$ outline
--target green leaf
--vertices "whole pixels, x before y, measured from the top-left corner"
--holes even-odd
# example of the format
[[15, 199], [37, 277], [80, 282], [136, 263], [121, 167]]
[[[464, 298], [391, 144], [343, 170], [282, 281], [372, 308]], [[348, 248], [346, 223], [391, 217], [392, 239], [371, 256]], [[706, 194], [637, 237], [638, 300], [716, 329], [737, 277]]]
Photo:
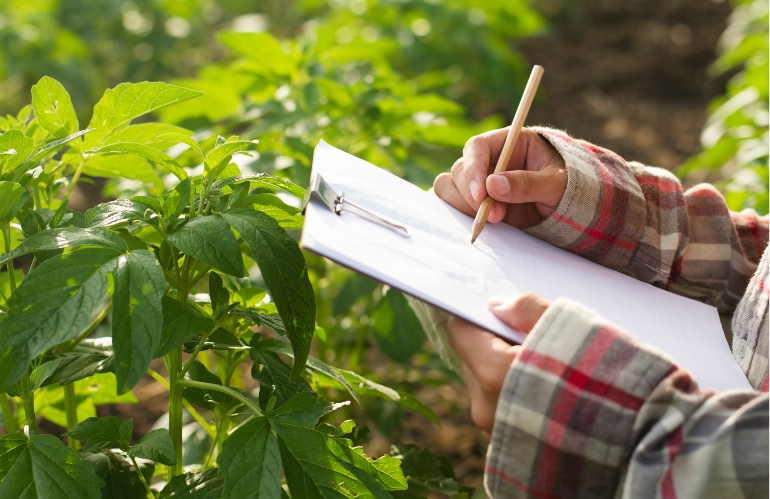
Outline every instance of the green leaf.
[[224, 286], [223, 282], [220, 276], [214, 272], [209, 273], [209, 294], [211, 302], [211, 306], [214, 313], [214, 318], [219, 318], [224, 310], [228, 307], [230, 299], [230, 293]]
[[172, 158], [163, 152], [147, 145], [135, 143], [113, 143], [100, 148], [94, 151], [99, 154], [114, 153], [121, 153], [130, 154], [142, 157], [152, 162], [175, 175], [179, 180], [183, 180], [188, 177], [187, 172]]
[[268, 74], [281, 75], [288, 75], [295, 71], [295, 65], [288, 54], [284, 52], [278, 40], [272, 35], [268, 33], [250, 33], [228, 32], [219, 36], [219, 41], [245, 57], [256, 63], [255, 67]]
[[135, 221], [140, 221], [157, 226], [157, 215], [150, 205], [140, 202], [128, 199], [121, 199], [110, 202], [103, 203], [85, 212], [89, 227], [109, 227]]
[[0, 227], [4, 226], [9, 223], [16, 215], [21, 207], [20, 204], [25, 193], [27, 192], [25, 188], [19, 184], [12, 182], [0, 181]]
[[236, 140], [218, 145], [206, 155], [205, 159], [206, 171], [210, 172], [222, 164], [226, 165], [229, 161], [233, 154], [245, 151], [254, 146], [258, 142], [254, 141], [238, 141]]
[[184, 343], [213, 329], [215, 322], [201, 314], [192, 306], [165, 295], [162, 299], [163, 315], [163, 325], [160, 342], [155, 352], [154, 358], [162, 357]]
[[34, 152], [34, 154], [27, 160], [28, 164], [33, 165], [35, 164], [43, 158], [57, 149], [83, 135], [92, 131], [92, 129], [87, 129], [75, 132], [65, 137], [58, 139], [46, 142], [43, 147]]
[[168, 134], [180, 135], [189, 138], [192, 132], [184, 128], [175, 125], [164, 123], [155, 123], [153, 122], [130, 125], [113, 133], [107, 138], [102, 141], [103, 145], [118, 143], [131, 143], [150, 144], [159, 149], [166, 149], [175, 143], [176, 141], [162, 137]]
[[176, 459], [173, 444], [168, 429], [156, 429], [149, 432], [135, 445], [130, 448], [127, 453], [130, 457], [147, 459], [170, 466], [176, 464]]
[[300, 210], [283, 202], [282, 200], [273, 194], [266, 193], [249, 195], [243, 198], [234, 203], [233, 207], [238, 208], [250, 208], [265, 213], [277, 221], [281, 227], [288, 230], [295, 229], [302, 229], [304, 218], [299, 214]]
[[77, 452], [67, 447], [54, 435], [35, 435], [28, 439], [23, 433], [0, 436], [0, 497], [7, 498], [34, 499], [45, 499], [53, 497], [57, 499], [97, 499], [101, 498], [100, 489], [105, 483], [94, 474], [95, 465], [79, 456]]
[[448, 495], [458, 494], [460, 491], [451, 467], [447, 468], [441, 460], [436, 458], [429, 450], [413, 445], [407, 444], [392, 448], [391, 454], [402, 461], [401, 467], [409, 483], [409, 491], [418, 494], [424, 494], [431, 490]]
[[224, 479], [224, 488], [222, 492], [222, 499], [254, 499], [279, 497], [281, 486], [281, 464], [277, 438], [271, 430], [269, 421], [262, 416], [251, 420], [241, 426], [223, 442], [221, 454], [216, 458]]
[[265, 350], [257, 350], [256, 348], [251, 350], [250, 355], [254, 363], [251, 370], [252, 377], [260, 383], [259, 400], [260, 405], [263, 409], [267, 406], [269, 399], [273, 396], [277, 397], [276, 407], [279, 407], [296, 395], [303, 392], [314, 393], [311, 387], [302, 377], [298, 376], [291, 380], [292, 369], [287, 365], [273, 352]]
[[87, 148], [92, 148], [116, 130], [124, 127], [132, 120], [142, 115], [169, 105], [192, 99], [201, 96], [202, 92], [191, 90], [173, 85], [160, 82], [144, 82], [140, 83], [123, 83], [111, 89], [106, 90], [103, 96], [94, 108], [93, 116], [88, 128], [97, 129], [86, 137], [84, 144]]
[[79, 441], [88, 440], [83, 450], [86, 452], [97, 450], [118, 448], [125, 451], [129, 449], [132, 437], [133, 427], [133, 419], [128, 419], [123, 421], [116, 417], [112, 416], [99, 418], [97, 417], [92, 417], [85, 420], [78, 424], [66, 433]]
[[101, 499], [145, 499], [147, 495], [146, 488], [139, 475], [140, 471], [147, 482], [151, 481], [155, 472], [155, 467], [152, 461], [137, 459], [139, 470], [134, 469], [134, 465], [125, 452], [114, 449], [101, 453], [84, 455], [85, 459], [96, 464], [95, 475], [105, 481], [105, 486], [101, 489], [102, 493]]
[[12, 251], [0, 256], [0, 266], [12, 259], [34, 252], [59, 249], [68, 247], [91, 246], [99, 247], [122, 253], [128, 250], [126, 243], [120, 236], [103, 228], [90, 228], [86, 229], [75, 227], [66, 227], [68, 228], [53, 229], [42, 231], [27, 239], [23, 240], [21, 244]]
[[223, 273], [242, 278], [245, 274], [243, 261], [238, 243], [227, 222], [219, 215], [209, 215], [196, 217], [174, 232], [169, 235], [169, 240], [184, 253], [188, 254], [200, 261], [215, 268]]
[[39, 366], [30, 373], [28, 389], [29, 393], [36, 391], [42, 384], [52, 376], [57, 369], [61, 361], [60, 359], [55, 359]]
[[307, 406], [309, 400], [295, 401], [300, 397], [307, 399], [307, 395], [299, 395], [269, 417], [272, 426], [278, 435], [280, 452], [286, 478], [292, 497], [312, 498], [363, 497], [385, 498], [390, 497], [388, 490], [405, 490], [408, 484], [400, 469], [400, 461], [390, 456], [374, 460], [366, 456], [361, 448], [352, 448], [347, 440], [340, 438], [314, 427], [318, 419], [318, 413], [313, 414], [312, 406]]
[[341, 288], [335, 297], [333, 303], [333, 309], [332, 314], [335, 316], [347, 313], [354, 304], [360, 299], [365, 296], [369, 296], [379, 284], [375, 281], [357, 273], [353, 273], [345, 281]]
[[26, 372], [30, 361], [48, 349], [72, 338], [86, 328], [96, 307], [106, 294], [107, 289], [106, 270], [121, 253], [109, 248], [87, 248], [54, 257], [44, 262], [24, 279], [8, 301], [8, 312], [2, 323], [2, 334], [0, 338], [0, 386], [5, 390]]
[[302, 187], [290, 181], [264, 173], [257, 173], [259, 174], [244, 175], [222, 179], [212, 184], [212, 187], [222, 187], [243, 181], [248, 180], [252, 186], [260, 186], [280, 188], [292, 194], [300, 199], [304, 197], [305, 191]]
[[113, 359], [112, 339], [108, 337], [95, 339], [87, 338], [83, 340], [70, 352], [65, 353], [57, 359], [59, 363], [55, 372], [44, 382], [44, 386], [53, 383], [65, 385], [99, 373], [111, 371]]
[[397, 362], [404, 364], [410, 364], [412, 355], [422, 350], [425, 339], [425, 334], [419, 321], [403, 295], [397, 291], [389, 289], [383, 298], [372, 316], [374, 320], [374, 336], [379, 346], [388, 357]]
[[[313, 371], [321, 373], [335, 380], [346, 389], [358, 404], [362, 405], [361, 401], [354, 389], [343, 375], [335, 368], [312, 356], [308, 356], [306, 367]], [[269, 351], [292, 358], [293, 354], [290, 347], [283, 342], [275, 339], [265, 339], [257, 342], [253, 345], [256, 351]]]
[[91, 156], [85, 164], [83, 169], [83, 173], [94, 177], [115, 178], [123, 178], [137, 180], [145, 183], [147, 188], [154, 186], [163, 187], [163, 182], [159, 175], [149, 162], [143, 158], [130, 154], [109, 154]]
[[434, 411], [420, 401], [412, 394], [404, 392], [399, 392], [400, 399], [399, 403], [403, 407], [423, 415], [437, 425], [441, 426], [441, 421]]
[[65, 137], [78, 131], [79, 125], [75, 111], [68, 93], [58, 81], [45, 75], [31, 88], [32, 98], [32, 106], [38, 123], [52, 135], [56, 137]]
[[171, 479], [161, 492], [159, 499], [223, 499], [224, 477], [220, 475], [220, 471], [217, 467], [198, 472], [188, 473], [183, 475], [179, 475]]
[[16, 130], [10, 130], [0, 135], [0, 177], [6, 173], [13, 170], [24, 162], [34, 149], [36, 143], [33, 139], [26, 136], [20, 131]]
[[248, 320], [259, 326], [263, 326], [281, 335], [286, 335], [286, 331], [281, 318], [276, 314], [265, 314], [250, 310], [245, 310], [235, 307], [229, 313], [229, 314], [247, 319]]
[[188, 135], [182, 133], [174, 132], [170, 132], [166, 133], [163, 133], [157, 136], [157, 140], [169, 141], [179, 143], [183, 143], [189, 145], [194, 151], [200, 155], [202, 159], [205, 158], [205, 154], [199, 143], [195, 139]]
[[162, 269], [151, 252], [144, 250], [137, 250], [117, 258], [113, 272], [114, 286], [112, 321], [113, 350], [115, 355], [114, 368], [118, 383], [118, 392], [123, 393], [134, 386], [145, 373], [160, 343], [163, 324], [163, 312], [161, 302], [166, 286]]
[[223, 214], [226, 221], [236, 229], [250, 248], [252, 257], [257, 263], [282, 320], [294, 352], [295, 360], [291, 377], [296, 378], [302, 372], [308, 355], [315, 326], [316, 305], [313, 289], [310, 283], [304, 258], [297, 244], [274, 219], [263, 213], [247, 209], [236, 209]]

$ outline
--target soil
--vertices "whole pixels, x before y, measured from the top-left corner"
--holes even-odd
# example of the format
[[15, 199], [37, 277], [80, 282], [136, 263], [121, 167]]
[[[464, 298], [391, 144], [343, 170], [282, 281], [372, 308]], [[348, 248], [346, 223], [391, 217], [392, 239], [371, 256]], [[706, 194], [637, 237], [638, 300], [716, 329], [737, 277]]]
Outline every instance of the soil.
[[[730, 11], [729, 5], [708, 0], [543, 0], [541, 7], [554, 23], [549, 33], [522, 41], [515, 46], [532, 64], [541, 64], [546, 70], [537, 99], [526, 122], [551, 126], [611, 149], [627, 159], [671, 169], [696, 153], [708, 102], [724, 90], [726, 78], [713, 79], [707, 69], [715, 58], [715, 48]], [[487, 440], [471, 421], [467, 392], [461, 383], [448, 383], [437, 387], [424, 386], [415, 394], [443, 420], [439, 427], [420, 415], [407, 411], [393, 442], [418, 444], [450, 458], [460, 484], [481, 488]], [[147, 377], [134, 389], [139, 405], [99, 406], [99, 416], [133, 417], [135, 436], [142, 436], [167, 409], [167, 391]], [[366, 450], [373, 456], [389, 451], [391, 440], [376, 430], [370, 434]], [[374, 351], [369, 362], [385, 364], [385, 360]], [[42, 431], [63, 431], [46, 423]], [[162, 371], [162, 362], [156, 361], [155, 369]]]

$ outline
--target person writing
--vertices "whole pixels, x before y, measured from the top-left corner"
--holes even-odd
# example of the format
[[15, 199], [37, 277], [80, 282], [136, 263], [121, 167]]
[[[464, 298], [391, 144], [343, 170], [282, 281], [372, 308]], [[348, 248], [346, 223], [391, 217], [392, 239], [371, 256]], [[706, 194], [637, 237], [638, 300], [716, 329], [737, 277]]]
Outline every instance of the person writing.
[[768, 271], [768, 219], [750, 210], [730, 213], [722, 196], [711, 185], [701, 184], [685, 192], [671, 172], [627, 161], [610, 151], [549, 128], [522, 129], [506, 172], [486, 176], [501, 152], [507, 129], [496, 130], [471, 138], [450, 172], [436, 177], [433, 192], [457, 209], [473, 217], [487, 193], [495, 200], [488, 222], [509, 224], [559, 247], [653, 285], [716, 306], [721, 314], [732, 314], [732, 352], [754, 389], [719, 392], [698, 389], [697, 381], [673, 359], [617, 327], [575, 301], [560, 298], [552, 303], [534, 294], [489, 298], [490, 311], [509, 325], [529, 335], [521, 346], [512, 346], [497, 337], [456, 317], [447, 324], [449, 342], [462, 360], [463, 377], [469, 390], [473, 422], [490, 437], [485, 476], [486, 491], [494, 498], [599, 498], [768, 497]]

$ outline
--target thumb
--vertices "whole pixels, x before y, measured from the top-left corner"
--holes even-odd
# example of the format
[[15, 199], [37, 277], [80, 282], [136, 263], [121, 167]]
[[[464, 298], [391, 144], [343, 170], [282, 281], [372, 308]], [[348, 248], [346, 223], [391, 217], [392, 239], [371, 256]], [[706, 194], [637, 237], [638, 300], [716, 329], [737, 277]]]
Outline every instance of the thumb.
[[486, 181], [486, 187], [489, 194], [493, 199], [507, 203], [521, 203], [538, 202], [557, 207], [566, 188], [567, 179], [565, 171], [550, 168], [539, 171], [515, 170], [489, 175]]
[[549, 301], [533, 293], [525, 293], [516, 297], [510, 298], [493, 297], [489, 299], [488, 305], [492, 313], [501, 320], [513, 328], [525, 333], [529, 333], [550, 305]]

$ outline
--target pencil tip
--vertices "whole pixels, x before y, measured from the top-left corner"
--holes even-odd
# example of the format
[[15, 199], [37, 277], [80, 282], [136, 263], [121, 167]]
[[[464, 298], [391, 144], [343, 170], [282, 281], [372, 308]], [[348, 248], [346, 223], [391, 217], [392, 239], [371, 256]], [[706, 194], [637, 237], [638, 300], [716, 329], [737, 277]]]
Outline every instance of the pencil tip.
[[475, 244], [474, 243], [476, 239], [474, 238], [471, 239], [471, 244]]

